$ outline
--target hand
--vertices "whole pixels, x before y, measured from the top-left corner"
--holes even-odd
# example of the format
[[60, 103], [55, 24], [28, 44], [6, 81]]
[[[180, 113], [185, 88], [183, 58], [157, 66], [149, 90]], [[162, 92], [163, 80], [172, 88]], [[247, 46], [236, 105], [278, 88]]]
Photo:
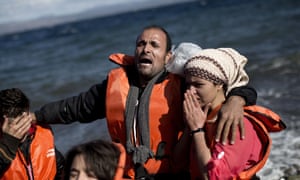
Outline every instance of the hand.
[[244, 99], [238, 96], [231, 96], [227, 101], [222, 107], [219, 113], [219, 121], [217, 129], [216, 140], [218, 142], [219, 142], [221, 134], [222, 134], [222, 143], [226, 145], [226, 140], [228, 139], [229, 131], [231, 131], [231, 135], [230, 144], [234, 144], [236, 135], [237, 126], [240, 126], [239, 127], [241, 134], [241, 139], [244, 139], [245, 137], [244, 124], [243, 120], [244, 116], [244, 112], [243, 107], [245, 103]]
[[2, 132], [3, 132], [12, 136], [16, 138], [21, 140], [27, 133], [31, 126], [31, 116], [25, 113], [23, 113], [23, 114], [17, 117], [12, 120], [11, 121], [8, 117], [4, 116], [4, 122], [2, 126]]
[[186, 90], [186, 94], [185, 92], [184, 97], [185, 98], [183, 104], [184, 116], [186, 120], [186, 122], [190, 130], [194, 130], [200, 128], [201, 128], [204, 126], [207, 116], [208, 110], [210, 106], [208, 105], [205, 106], [204, 110], [202, 110], [202, 108], [200, 104], [195, 96], [191, 91], [192, 90]]

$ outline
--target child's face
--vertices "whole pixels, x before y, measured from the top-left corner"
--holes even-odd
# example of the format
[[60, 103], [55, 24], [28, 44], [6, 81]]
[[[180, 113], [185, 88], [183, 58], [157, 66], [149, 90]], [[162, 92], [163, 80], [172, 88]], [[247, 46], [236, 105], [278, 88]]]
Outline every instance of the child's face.
[[70, 170], [70, 175], [69, 179], [72, 180], [97, 180], [93, 172], [88, 171], [86, 167], [86, 164], [82, 155], [80, 154], [74, 157]]
[[10, 117], [5, 115], [3, 118], [4, 118], [4, 120], [1, 125], [2, 129], [2, 131], [11, 135], [21, 140], [22, 143], [30, 133], [29, 133], [31, 121], [31, 118], [29, 112], [23, 112], [22, 114], [16, 117]]
[[[220, 85], [216, 85], [209, 81], [195, 76], [187, 75], [186, 74], [186, 79], [187, 87], [196, 95], [197, 99], [202, 107], [203, 107], [209, 103], [210, 103], [214, 104], [217, 100], [218, 94], [220, 94], [220, 90], [222, 90], [222, 86]], [[222, 92], [221, 94], [223, 94], [223, 90]]]

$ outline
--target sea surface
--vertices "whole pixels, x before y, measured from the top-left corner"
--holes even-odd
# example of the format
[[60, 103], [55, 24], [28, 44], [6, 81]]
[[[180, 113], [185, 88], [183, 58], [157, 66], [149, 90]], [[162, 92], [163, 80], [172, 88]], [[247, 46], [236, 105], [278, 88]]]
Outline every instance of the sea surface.
[[[130, 12], [92, 18], [71, 23], [63, 23], [59, 25], [2, 35], [0, 37], [0, 89], [16, 87], [21, 88], [31, 100], [32, 110], [39, 108], [45, 103], [76, 95], [81, 92], [86, 90], [95, 83], [99, 83], [105, 78], [108, 71], [116, 66], [108, 61], [109, 54], [119, 52], [133, 55], [136, 37], [143, 27], [152, 24], [157, 24], [166, 28], [170, 33], [175, 45], [183, 41], [197, 43], [203, 48], [230, 47], [237, 49], [240, 53], [248, 57], [248, 63], [246, 69], [250, 77], [250, 83], [258, 92], [257, 104], [265, 106], [273, 110], [280, 115], [287, 126], [287, 130], [277, 133], [272, 133], [273, 144], [270, 157], [266, 165], [258, 174], [262, 179], [276, 180], [285, 175], [293, 175], [300, 174], [300, 50], [300, 0], [271, 0], [267, 1], [253, 0], [215, 0], [207, 1], [203, 0], [140, 10], [136, 9]], [[52, 125], [58, 149], [65, 154], [72, 145], [99, 138], [109, 139], [105, 120], [98, 120], [92, 123], [84, 124], [75, 123], [67, 125]]]

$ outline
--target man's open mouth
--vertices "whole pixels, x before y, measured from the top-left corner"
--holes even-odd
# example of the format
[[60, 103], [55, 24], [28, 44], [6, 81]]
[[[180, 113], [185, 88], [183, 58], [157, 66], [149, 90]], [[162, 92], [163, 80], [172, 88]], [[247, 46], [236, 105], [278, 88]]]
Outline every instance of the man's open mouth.
[[139, 64], [152, 64], [152, 61], [149, 59], [140, 59], [139, 62]]

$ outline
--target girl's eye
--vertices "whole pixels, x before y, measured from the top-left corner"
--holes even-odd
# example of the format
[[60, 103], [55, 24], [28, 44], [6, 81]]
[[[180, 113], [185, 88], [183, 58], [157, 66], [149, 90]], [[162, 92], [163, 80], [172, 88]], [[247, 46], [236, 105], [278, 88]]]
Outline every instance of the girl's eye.
[[79, 172], [75, 170], [71, 170], [70, 172], [70, 176], [69, 174], [70, 178], [74, 178], [78, 177]]
[[87, 174], [88, 177], [92, 178], [96, 178], [95, 173], [91, 171], [88, 171]]
[[194, 87], [199, 88], [203, 86], [203, 84], [194, 84]]
[[70, 178], [74, 178], [77, 177], [77, 173], [70, 173]]

